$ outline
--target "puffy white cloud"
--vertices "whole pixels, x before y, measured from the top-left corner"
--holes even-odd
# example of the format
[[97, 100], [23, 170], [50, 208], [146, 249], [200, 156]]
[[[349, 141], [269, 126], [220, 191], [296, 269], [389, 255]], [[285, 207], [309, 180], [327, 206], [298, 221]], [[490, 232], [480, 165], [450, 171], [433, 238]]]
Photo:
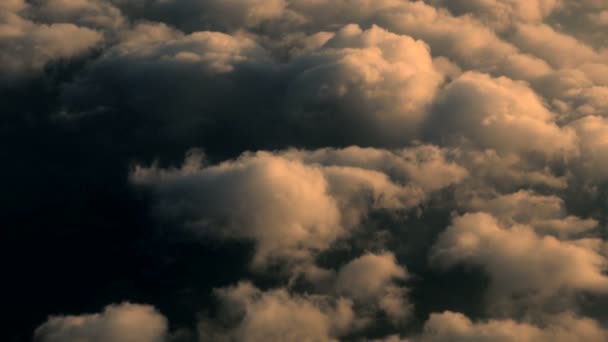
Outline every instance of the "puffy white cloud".
[[401, 287], [394, 283], [394, 280], [403, 280], [407, 278], [408, 274], [406, 269], [398, 265], [393, 254], [389, 252], [379, 254], [373, 254], [369, 253], [353, 260], [344, 266], [338, 271], [335, 285], [337, 292], [362, 303], [378, 307], [383, 311], [396, 323], [404, 321], [410, 314], [413, 306], [408, 302], [406, 289]]
[[513, 55], [518, 52], [516, 47], [501, 39], [491, 30], [476, 20], [469, 17], [453, 17], [447, 11], [439, 10], [422, 2], [404, 2], [400, 7], [382, 12], [382, 24], [396, 32], [407, 34], [424, 41], [431, 46], [433, 53], [448, 57], [468, 69], [480, 70], [484, 72], [492, 71], [502, 64], [505, 56]]
[[247, 154], [239, 159], [208, 167], [201, 165], [195, 154], [187, 160], [181, 169], [169, 170], [138, 168], [133, 175], [134, 182], [152, 184], [158, 193], [160, 213], [165, 216], [183, 218], [187, 226], [196, 231], [226, 238], [251, 239], [257, 242], [257, 251], [254, 264], [264, 264], [270, 259], [279, 257], [293, 259], [307, 258], [312, 250], [325, 250], [335, 239], [346, 232], [341, 223], [340, 210], [336, 201], [329, 193], [328, 182], [320, 168], [308, 167], [297, 161], [292, 161], [267, 153]]
[[284, 341], [288, 342], [305, 341], [317, 341], [322, 342], [337, 341], [339, 336], [349, 331], [353, 322], [354, 315], [351, 302], [343, 299], [332, 300], [326, 297], [320, 296], [293, 295], [284, 289], [277, 289], [264, 292], [256, 288], [251, 283], [243, 282], [235, 286], [216, 290], [216, 294], [221, 304], [219, 322], [203, 321], [199, 328], [202, 340], [223, 341]]
[[[304, 125], [317, 121], [322, 132], [318, 133], [336, 135], [339, 129], [351, 143], [370, 144], [403, 144], [413, 137], [426, 116], [427, 109], [443, 79], [442, 75], [435, 69], [428, 46], [424, 43], [406, 36], [394, 34], [376, 26], [364, 31], [357, 25], [349, 25], [344, 27], [318, 49], [301, 55], [292, 62], [297, 71], [289, 84], [286, 107], [291, 120]], [[298, 71], [301, 64], [306, 67]]]
[[34, 339], [41, 342], [65, 342], [69, 341], [96, 342], [114, 341], [119, 342], [166, 342], [168, 337], [168, 324], [166, 318], [150, 306], [125, 303], [118, 305], [109, 305], [100, 313], [75, 316], [52, 316], [43, 324], [36, 329]]
[[[417, 206], [431, 192], [461, 179], [465, 172], [458, 167], [429, 157], [429, 162], [405, 159], [411, 151], [392, 153], [380, 150], [351, 148], [351, 149], [315, 152], [293, 151], [274, 154], [266, 152], [248, 153], [235, 160], [228, 161], [212, 166], [205, 166], [199, 153], [192, 153], [180, 169], [166, 169], [137, 167], [131, 177], [135, 183], [152, 186], [157, 196], [159, 215], [182, 220], [186, 226], [200, 233], [224, 238], [251, 239], [257, 243], [257, 251], [253, 266], [261, 266], [278, 258], [289, 261], [307, 260], [315, 251], [325, 250], [338, 238], [347, 234], [371, 210], [384, 208], [401, 209]], [[372, 164], [361, 167], [358, 161], [369, 157], [374, 158], [378, 156], [391, 159], [406, 170], [393, 179]], [[408, 167], [415, 173], [418, 169], [432, 165], [443, 165], [446, 169], [437, 173], [447, 179], [442, 181], [438, 179], [426, 188], [417, 184], [417, 180], [425, 177], [408, 177]], [[336, 162], [325, 159], [323, 166], [317, 162], [327, 153], [336, 155]]]
[[536, 233], [532, 227], [525, 225], [503, 226], [491, 215], [484, 213], [477, 213], [456, 217], [451, 226], [444, 231], [433, 248], [433, 259], [437, 264], [448, 268], [460, 264], [479, 265], [490, 277], [491, 283], [487, 299], [491, 307], [506, 307], [523, 302], [527, 306], [536, 299], [546, 299], [556, 295], [562, 291], [586, 291], [605, 294], [608, 290], [608, 279], [604, 274], [608, 261], [593, 248], [575, 241], [561, 241], [551, 236], [542, 236]]
[[547, 318], [545, 323], [540, 326], [525, 322], [519, 322], [512, 320], [492, 320], [473, 322], [463, 314], [447, 311], [445, 312], [432, 314], [425, 324], [423, 333], [412, 341], [429, 342], [456, 342], [461, 341], [474, 342], [493, 341], [516, 342], [545, 342], [592, 341], [600, 341], [608, 338], [608, 332], [601, 327], [599, 323], [591, 319], [578, 317], [570, 313], [566, 313]]
[[493, 149], [499, 152], [529, 153], [538, 153], [546, 155], [556, 155], [575, 152], [576, 148], [574, 132], [567, 128], [560, 128], [554, 121], [554, 115], [545, 106], [541, 98], [524, 83], [511, 80], [505, 77], [493, 78], [484, 74], [470, 72], [464, 74], [448, 85], [440, 96], [428, 129], [435, 140], [445, 140], [460, 143], [461, 138], [483, 149]]
[[[522, 59], [533, 60], [535, 65], [539, 66], [542, 62], [524, 54], [520, 56], [517, 48], [496, 35], [492, 28], [487, 27], [483, 22], [469, 16], [455, 17], [448, 12], [421, 1], [402, 1], [394, 0], [372, 1], [366, 0], [346, 1], [342, 0], [338, 1], [316, 0], [318, 1], [295, 0], [290, 2], [290, 9], [298, 19], [292, 22], [296, 31], [300, 29], [328, 31], [338, 25], [353, 23], [364, 25], [376, 24], [392, 32], [413, 37], [422, 40], [430, 46], [434, 56], [444, 56], [453, 60], [468, 70], [477, 70], [494, 73], [509, 72], [509, 76], [522, 75], [522, 70], [513, 70], [517, 68], [521, 69]], [[532, 73], [539, 73], [536, 69]]]

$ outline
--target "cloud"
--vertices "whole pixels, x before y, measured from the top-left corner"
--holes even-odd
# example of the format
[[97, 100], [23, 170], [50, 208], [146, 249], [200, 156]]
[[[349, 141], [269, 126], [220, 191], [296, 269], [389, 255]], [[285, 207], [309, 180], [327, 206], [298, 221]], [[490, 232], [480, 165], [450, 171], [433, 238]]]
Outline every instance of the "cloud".
[[404, 280], [409, 276], [406, 269], [398, 265], [393, 254], [389, 252], [379, 254], [373, 254], [369, 253], [353, 260], [338, 270], [335, 286], [338, 293], [345, 295], [357, 301], [377, 306], [386, 313], [393, 322], [402, 322], [411, 315], [412, 306], [407, 299], [407, 290], [394, 283], [394, 280]]
[[475, 198], [472, 200], [470, 208], [476, 211], [480, 211], [489, 213], [498, 218], [507, 225], [520, 223], [532, 226], [536, 232], [542, 235], [548, 234], [563, 238], [579, 235], [594, 230], [600, 223], [593, 219], [583, 219], [568, 214], [563, 200], [556, 196], [544, 196], [528, 191], [521, 190], [514, 193], [503, 195], [490, 199]]
[[345, 229], [341, 224], [341, 217], [337, 202], [329, 193], [328, 182], [319, 168], [311, 167], [267, 153], [245, 155], [240, 159], [208, 167], [201, 166], [197, 155], [191, 155], [181, 169], [168, 170], [137, 168], [132, 179], [137, 183], [155, 186], [159, 199], [158, 210], [161, 215], [182, 219], [189, 228], [204, 233], [227, 238], [252, 239], [258, 243], [254, 264], [261, 265], [275, 258], [306, 259], [312, 251], [325, 249], [337, 238], [345, 233]]
[[593, 62], [599, 59], [599, 57], [593, 48], [568, 35], [556, 31], [548, 25], [540, 24], [535, 25], [529, 24], [522, 24], [518, 26], [513, 39], [520, 48], [537, 56], [557, 67], [574, 67], [586, 62]]
[[[287, 95], [287, 103], [290, 119], [304, 126], [314, 121], [322, 124], [322, 129], [329, 129], [333, 135], [340, 126], [350, 142], [375, 145], [404, 143], [413, 136], [425, 117], [426, 112], [442, 80], [442, 76], [434, 67], [428, 46], [407, 36], [393, 34], [377, 26], [364, 31], [357, 25], [348, 25], [341, 29], [319, 49], [294, 60], [295, 67], [301, 64], [309, 66], [298, 72], [290, 83]], [[319, 134], [330, 134], [323, 131]], [[319, 117], [319, 113], [327, 113]]]
[[497, 191], [505, 193], [517, 191], [521, 189], [553, 189], [553, 191], [566, 188], [568, 179], [566, 175], [556, 173], [545, 161], [538, 161], [516, 152], [506, 153], [490, 149], [480, 150], [468, 148], [462, 148], [457, 153], [456, 161], [471, 172], [464, 186], [457, 189], [460, 196], [464, 196], [467, 202], [472, 192], [492, 196]]
[[606, 150], [608, 147], [608, 122], [606, 118], [595, 116], [587, 116], [575, 121], [570, 124], [576, 131], [579, 137], [582, 152], [580, 159], [573, 169], [577, 170], [587, 177], [598, 180], [605, 180], [605, 171], [608, 167], [608, 159], [606, 159]]
[[34, 339], [41, 342], [59, 342], [72, 341], [95, 342], [109, 341], [124, 342], [165, 342], [168, 337], [168, 326], [167, 319], [150, 306], [146, 305], [124, 303], [117, 305], [110, 305], [105, 308], [102, 313], [73, 316], [52, 316], [44, 323], [36, 329]]
[[[259, 266], [270, 263], [277, 258], [289, 261], [306, 260], [316, 252], [326, 250], [338, 238], [349, 234], [370, 211], [377, 209], [404, 209], [416, 206], [432, 191], [460, 180], [466, 172], [454, 164], [444, 163], [439, 150], [422, 146], [418, 151], [430, 150], [438, 159], [408, 160], [417, 150], [406, 150], [394, 153], [382, 150], [353, 148], [342, 150], [303, 151], [293, 150], [275, 154], [267, 152], [247, 153], [236, 159], [209, 166], [203, 165], [203, 157], [198, 151], [190, 155], [180, 169], [161, 169], [155, 166], [148, 168], [139, 166], [133, 171], [132, 180], [135, 184], [150, 186], [158, 198], [157, 209], [160, 216], [181, 221], [193, 231], [218, 237], [254, 240], [258, 246], [253, 264]], [[446, 170], [437, 172], [446, 180], [435, 179], [439, 184], [424, 185], [424, 178], [417, 174], [418, 168], [431, 167], [431, 165], [443, 166]], [[360, 160], [385, 158], [401, 166], [404, 170], [393, 170], [395, 179], [382, 172], [382, 164], [363, 164]], [[423, 187], [417, 184], [417, 179], [423, 179]]]
[[131, 17], [142, 18], [151, 21], [164, 22], [179, 29], [190, 32], [203, 30], [226, 31], [234, 31], [246, 28], [254, 28], [267, 22], [272, 19], [281, 20], [286, 13], [287, 1], [283, 0], [271, 0], [267, 1], [257, 0], [207, 0], [203, 1], [189, 0], [146, 0], [142, 1], [120, 0], [110, 0]]
[[433, 248], [432, 259], [441, 267], [449, 268], [459, 264], [465, 264], [479, 266], [490, 276], [491, 283], [487, 299], [490, 306], [498, 307], [514, 305], [520, 297], [532, 304], [535, 298], [546, 299], [564, 292], [583, 291], [602, 294], [608, 291], [608, 279], [604, 274], [606, 259], [595, 250], [575, 241], [560, 241], [553, 237], [539, 235], [528, 225], [503, 226], [491, 215], [484, 213], [473, 213], [454, 218], [453, 223], [441, 235]]
[[520, 154], [537, 153], [549, 156], [573, 152], [576, 148], [574, 132], [566, 128], [560, 128], [554, 121], [554, 114], [547, 109], [539, 96], [524, 83], [515, 81], [504, 77], [494, 78], [484, 74], [471, 72], [465, 73], [446, 87], [439, 98], [428, 129], [433, 139], [452, 141], [457, 144], [464, 140], [484, 149], [492, 149], [504, 153], [512, 152]]
[[[31, 21], [21, 16], [20, 12], [26, 8], [26, 3], [14, 0], [0, 8], [0, 71], [3, 75], [0, 79], [5, 82], [19, 79], [23, 76], [28, 76], [40, 72], [49, 62], [76, 57], [89, 51], [103, 41], [103, 35], [97, 31], [70, 23], [42, 24]], [[65, 40], [65, 36], [69, 36], [70, 40]]]
[[429, 2], [448, 8], [453, 14], [460, 15], [470, 13], [480, 18], [486, 25], [500, 29], [504, 29], [516, 22], [539, 22], [543, 20], [562, 4], [562, 0], [534, 0], [530, 1], [520, 0], [494, 0], [486, 1], [482, 0], [466, 1], [459, 0], [453, 1], [437, 0]]
[[142, 62], [145, 66], [149, 63], [158, 67], [173, 68], [183, 65], [187, 67], [191, 65], [197, 68], [202, 72], [215, 73], [225, 73], [234, 70], [236, 64], [265, 58], [265, 52], [255, 42], [247, 38], [209, 31], [196, 32], [186, 35], [179, 31], [170, 28], [162, 24], [139, 24], [133, 32], [126, 32], [123, 42], [108, 50], [99, 63], [109, 62], [114, 63]]
[[425, 324], [422, 335], [412, 340], [423, 342], [460, 341], [506, 341], [530, 342], [555, 341], [594, 340], [599, 341], [608, 338], [608, 333], [597, 322], [591, 319], [578, 317], [570, 313], [566, 313], [549, 318], [542, 327], [528, 323], [509, 320], [491, 320], [479, 322], [473, 322], [463, 314], [448, 311], [433, 314]]
[[446, 11], [432, 7], [422, 2], [404, 2], [400, 7], [383, 12], [381, 18], [385, 26], [396, 32], [407, 34], [427, 42], [435, 54], [448, 57], [467, 69], [473, 69], [488, 72], [500, 65], [505, 57], [518, 52], [516, 47], [501, 39], [491, 30], [476, 20], [469, 17], [453, 17]]
[[327, 148], [312, 151], [302, 150], [288, 150], [284, 155], [289, 158], [301, 159], [306, 163], [316, 163], [326, 166], [330, 165], [359, 168], [380, 171], [386, 174], [394, 181], [403, 183], [409, 181], [419, 184], [425, 191], [435, 191], [461, 181], [468, 175], [467, 170], [450, 158], [450, 151], [431, 145], [421, 145], [413, 148], [406, 148], [392, 151], [373, 148], [364, 148], [353, 146], [341, 149]]
[[[281, 142], [287, 140], [293, 145], [320, 146], [333, 145], [338, 139], [368, 146], [402, 145], [416, 137], [418, 129], [424, 120], [443, 77], [435, 68], [428, 46], [407, 36], [394, 34], [376, 26], [364, 31], [357, 25], [348, 25], [333, 33], [326, 33], [321, 40], [300, 50], [288, 63], [278, 64], [271, 58], [272, 52], [247, 35], [202, 31], [185, 34], [161, 24], [138, 24], [133, 30], [123, 32], [121, 42], [110, 48], [88, 68], [88, 74], [67, 87], [66, 98], [73, 99], [73, 110], [90, 109], [91, 104], [112, 108], [120, 105], [113, 94], [119, 89], [133, 109], [147, 122], [157, 122], [171, 139], [186, 139], [194, 134], [194, 130], [212, 131], [227, 130], [231, 132], [243, 131], [240, 139], [256, 141], [267, 140]], [[250, 87], [251, 82], [262, 83], [258, 89]], [[316, 135], [307, 134], [313, 128]], [[201, 93], [214, 95], [201, 97]]]
[[[256, 288], [251, 283], [243, 282], [235, 286], [216, 290], [215, 294], [221, 303], [220, 322], [203, 321], [199, 327], [202, 340], [225, 341], [273, 341], [277, 340], [286, 341], [338, 341], [338, 337], [348, 331], [353, 320], [352, 303], [347, 300], [339, 299], [333, 302], [324, 297], [292, 295], [286, 289], [277, 289], [264, 292]], [[222, 325], [229, 327], [222, 330]]]
[[34, 0], [26, 12], [28, 16], [34, 18], [38, 21], [46, 23], [73, 23], [77, 25], [100, 30], [104, 30], [106, 34], [114, 34], [119, 30], [125, 30], [127, 25], [126, 20], [119, 8], [105, 0]]

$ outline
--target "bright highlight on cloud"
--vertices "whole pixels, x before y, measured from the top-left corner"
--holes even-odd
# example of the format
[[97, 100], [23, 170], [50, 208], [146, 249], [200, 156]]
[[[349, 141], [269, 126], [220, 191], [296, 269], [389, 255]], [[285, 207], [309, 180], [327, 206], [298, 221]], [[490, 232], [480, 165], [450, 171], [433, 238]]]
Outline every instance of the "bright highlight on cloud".
[[66, 0], [6, 0], [0, 3], [0, 154], [2, 158], [0, 208], [6, 239], [2, 254], [10, 297], [6, 309], [13, 314], [2, 340], [156, 342], [243, 341], [608, 341], [608, 234], [608, 38], [608, 2], [589, 0]]

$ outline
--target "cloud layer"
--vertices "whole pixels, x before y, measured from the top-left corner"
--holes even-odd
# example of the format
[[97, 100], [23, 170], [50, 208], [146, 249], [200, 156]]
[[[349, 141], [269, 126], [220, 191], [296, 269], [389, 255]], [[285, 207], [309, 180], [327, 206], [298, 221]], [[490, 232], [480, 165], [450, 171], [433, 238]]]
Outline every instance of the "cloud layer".
[[605, 340], [608, 298], [606, 208], [608, 201], [608, 66], [608, 4], [592, 0], [426, 0], [4, 0], [0, 5], [0, 156], [5, 163], [0, 169], [0, 210], [6, 238], [1, 249], [10, 297], [6, 306], [12, 314], [2, 340], [187, 342], [202, 341], [538, 341]]

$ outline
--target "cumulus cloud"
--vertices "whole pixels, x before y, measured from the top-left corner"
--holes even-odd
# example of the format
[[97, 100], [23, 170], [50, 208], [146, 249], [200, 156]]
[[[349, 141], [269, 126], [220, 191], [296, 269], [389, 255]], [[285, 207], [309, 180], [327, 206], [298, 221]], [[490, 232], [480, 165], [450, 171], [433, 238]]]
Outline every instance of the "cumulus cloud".
[[534, 0], [530, 1], [520, 0], [495, 0], [487, 1], [481, 0], [469, 1], [455, 0], [457, 1], [433, 0], [429, 2], [447, 7], [453, 14], [460, 15], [470, 13], [480, 18], [486, 24], [501, 29], [503, 29], [517, 22], [540, 22], [554, 11], [562, 4], [562, 0]]
[[599, 323], [591, 319], [578, 317], [570, 313], [563, 314], [549, 318], [542, 326], [510, 320], [492, 320], [480, 322], [473, 322], [463, 314], [448, 311], [433, 314], [425, 324], [423, 334], [412, 341], [430, 342], [453, 341], [523, 341], [561, 341], [590, 340], [599, 341], [608, 338], [608, 332], [601, 327]]
[[497, 190], [507, 193], [529, 188], [536, 189], [563, 189], [567, 187], [567, 175], [558, 174], [545, 162], [539, 163], [524, 155], [517, 153], [500, 153], [492, 149], [478, 150], [462, 149], [457, 152], [457, 161], [470, 172], [470, 176], [467, 180], [467, 187], [458, 189], [459, 195], [465, 197], [464, 201], [468, 201], [470, 196], [478, 196], [470, 192], [485, 194], [490, 197], [494, 195]]
[[460, 140], [464, 140], [476, 145], [483, 149], [492, 149], [499, 152], [532, 153], [551, 155], [570, 153], [576, 150], [575, 135], [571, 129], [559, 127], [555, 122], [554, 114], [548, 110], [539, 96], [524, 83], [514, 81], [507, 78], [493, 78], [485, 74], [473, 73], [465, 73], [446, 87], [438, 100], [429, 129], [434, 139], [451, 140], [461, 144]]
[[403, 322], [410, 314], [412, 308], [406, 297], [407, 293], [406, 289], [395, 284], [393, 280], [405, 280], [408, 276], [407, 270], [398, 265], [393, 254], [389, 252], [381, 254], [367, 254], [351, 261], [339, 270], [337, 276], [335, 285], [337, 292], [364, 303], [371, 303], [371, 305], [379, 307], [389, 318], [395, 322]]
[[448, 268], [460, 264], [467, 264], [481, 267], [490, 277], [491, 283], [487, 299], [491, 306], [511, 305], [524, 297], [524, 303], [531, 298], [548, 298], [564, 291], [587, 291], [593, 293], [605, 293], [608, 289], [608, 279], [604, 274], [607, 259], [594, 249], [573, 241], [561, 241], [551, 236], [543, 236], [536, 233], [533, 228], [527, 225], [502, 226], [492, 215], [483, 212], [456, 217], [446, 231], [442, 233], [433, 249], [432, 257], [439, 266]]
[[[440, 151], [429, 147], [421, 147], [436, 154], [427, 160], [407, 159], [409, 155], [424, 151], [408, 150], [393, 153], [383, 150], [353, 148], [341, 150], [305, 151], [293, 150], [276, 154], [265, 152], [243, 154], [239, 159], [208, 166], [203, 164], [203, 155], [196, 151], [190, 155], [180, 169], [168, 169], [137, 167], [132, 174], [133, 183], [152, 186], [158, 198], [157, 207], [161, 216], [182, 220], [187, 227], [198, 232], [226, 238], [251, 239], [258, 243], [254, 265], [263, 265], [275, 259], [300, 260], [309, 258], [312, 252], [325, 250], [338, 238], [346, 235], [373, 209], [406, 209], [417, 205], [432, 191], [460, 180], [466, 175], [464, 169], [444, 161]], [[425, 178], [419, 175], [419, 168], [429, 168], [438, 165], [444, 168], [436, 173], [446, 179], [434, 179], [438, 184], [425, 185]], [[393, 170], [394, 178], [383, 172], [381, 163], [369, 164], [362, 161], [382, 158], [391, 160], [403, 169]], [[422, 184], [418, 186], [417, 179], [422, 179]]]
[[[228, 124], [231, 131], [242, 130], [244, 136], [255, 134], [248, 129], [252, 126], [276, 139], [288, 139], [294, 144], [327, 145], [346, 138], [350, 144], [381, 146], [405, 144], [416, 137], [443, 77], [435, 67], [428, 45], [407, 36], [394, 34], [376, 26], [364, 31], [357, 25], [347, 25], [336, 32], [317, 37], [321, 41], [306, 44], [289, 63], [279, 65], [271, 59], [271, 52], [247, 35], [200, 31], [187, 35], [161, 24], [139, 24], [132, 30], [123, 32], [121, 42], [109, 49], [91, 65], [88, 76], [68, 87], [67, 97], [74, 100], [76, 109], [84, 96], [87, 102], [101, 100], [105, 107], [117, 106], [112, 96], [118, 86], [135, 110], [145, 117], [164, 118], [164, 125], [169, 132], [178, 131], [182, 136], [195, 129], [216, 130]], [[248, 86], [254, 79], [265, 83], [259, 90]], [[265, 121], [253, 120], [252, 115], [267, 117]], [[239, 96], [241, 103], [232, 102], [233, 96]], [[308, 134], [309, 129], [315, 129], [315, 136]], [[215, 95], [201, 97], [201, 92]], [[154, 77], [153, 85], [148, 81]]]
[[108, 62], [129, 64], [135, 62], [156, 64], [157, 67], [177, 68], [182, 64], [187, 66], [191, 63], [201, 71], [198, 72], [223, 73], [234, 70], [235, 64], [252, 60], [263, 59], [265, 55], [264, 51], [254, 42], [244, 37], [234, 36], [217, 32], [206, 31], [198, 32], [186, 35], [163, 24], [139, 24], [134, 30], [125, 32], [123, 43], [117, 45], [108, 51], [100, 62]]
[[[0, 45], [1, 49], [0, 60], [2, 79], [14, 79], [24, 75], [39, 72], [49, 62], [76, 57], [85, 53], [98, 44], [103, 40], [103, 36], [100, 32], [71, 23], [44, 24], [31, 21], [19, 14], [26, 9], [27, 5], [24, 1], [11, 0], [0, 8]], [[69, 35], [69, 40], [63, 39]]]
[[571, 126], [577, 131], [582, 149], [581, 158], [578, 164], [574, 168], [580, 170], [585, 175], [594, 179], [605, 179], [606, 171], [608, 163], [605, 152], [608, 147], [608, 123], [607, 118], [595, 116], [587, 116], [571, 123]]
[[[365, 32], [357, 25], [347, 25], [339, 31], [318, 50], [295, 59], [294, 64], [306, 63], [308, 67], [297, 74], [289, 86], [287, 105], [292, 119], [305, 125], [310, 121], [322, 122], [325, 129], [330, 128], [332, 135], [341, 127], [351, 142], [366, 144], [393, 144], [406, 142], [408, 137], [414, 137], [442, 80], [442, 76], [434, 67], [428, 46], [407, 36], [397, 35], [375, 26]], [[318, 118], [319, 113], [327, 114]]]
[[103, 0], [34, 0], [28, 8], [26, 12], [28, 16], [45, 23], [63, 23], [67, 22], [76, 24], [80, 26], [103, 30], [109, 34], [121, 29], [125, 29], [126, 20], [119, 8], [107, 1]]
[[52, 316], [43, 324], [36, 329], [34, 339], [41, 342], [59, 342], [72, 341], [95, 342], [109, 341], [140, 342], [165, 342], [168, 337], [168, 324], [166, 318], [150, 306], [146, 305], [124, 303], [117, 305], [109, 305], [100, 313], [75, 316]]
[[548, 25], [539, 24], [539, 25], [523, 24], [518, 26], [514, 38], [513, 38], [519, 47], [541, 58], [557, 67], [573, 67], [586, 62], [594, 62], [600, 58], [593, 48], [568, 35], [556, 31]]
[[300, 159], [307, 163], [316, 163], [326, 166], [332, 165], [367, 169], [381, 171], [397, 182], [406, 182], [410, 180], [418, 184], [425, 190], [434, 191], [462, 181], [468, 174], [467, 170], [450, 158], [450, 151], [433, 145], [423, 145], [412, 148], [407, 148], [393, 151], [371, 148], [362, 148], [355, 146], [340, 149], [326, 148], [313, 151], [299, 150], [290, 150], [285, 153], [285, 157]]
[[209, 167], [201, 166], [197, 155], [192, 155], [179, 170], [167, 170], [140, 168], [136, 169], [133, 176], [134, 182], [154, 185], [159, 195], [159, 209], [162, 214], [182, 218], [190, 228], [218, 236], [255, 239], [257, 243], [257, 251], [254, 264], [261, 264], [274, 257], [286, 257], [290, 259], [305, 259], [312, 250], [326, 249], [330, 243], [345, 232], [337, 202], [329, 193], [327, 179], [319, 168], [311, 167], [267, 153], [244, 155], [241, 159]]
[[215, 31], [234, 31], [246, 28], [254, 28], [273, 19], [280, 20], [284, 15], [288, 2], [284, 0], [229, 0], [225, 1], [215, 0], [207, 0], [203, 1], [191, 0], [145, 0], [141, 1], [123, 0], [110, 0], [130, 16], [147, 20], [164, 22], [188, 32], [211, 29]]
[[549, 234], [564, 238], [574, 235], [579, 235], [597, 228], [599, 223], [593, 219], [584, 219], [574, 216], [568, 214], [563, 200], [556, 196], [547, 196], [541, 195], [528, 191], [521, 190], [514, 193], [504, 195], [500, 195], [492, 199], [474, 198], [471, 202], [470, 208], [476, 211], [481, 211], [489, 213], [507, 224], [514, 224], [518, 223], [531, 225], [540, 235]]
[[332, 303], [326, 297], [293, 295], [284, 289], [278, 289], [265, 292], [258, 289], [250, 283], [243, 282], [233, 287], [218, 289], [215, 293], [221, 303], [221, 312], [219, 316], [219, 322], [203, 321], [199, 327], [202, 340], [225, 341], [273, 341], [277, 340], [286, 341], [338, 341], [338, 337], [347, 332], [353, 321], [354, 316], [351, 301], [340, 299]]

